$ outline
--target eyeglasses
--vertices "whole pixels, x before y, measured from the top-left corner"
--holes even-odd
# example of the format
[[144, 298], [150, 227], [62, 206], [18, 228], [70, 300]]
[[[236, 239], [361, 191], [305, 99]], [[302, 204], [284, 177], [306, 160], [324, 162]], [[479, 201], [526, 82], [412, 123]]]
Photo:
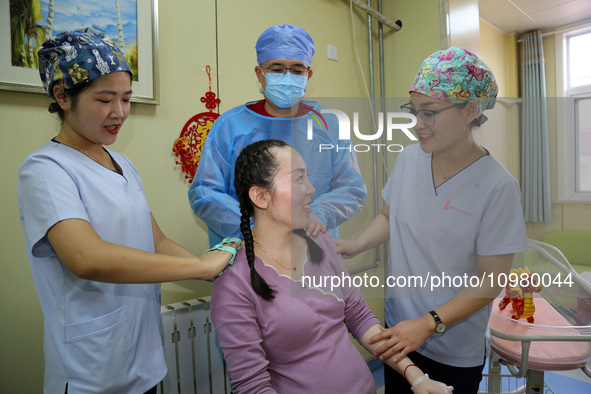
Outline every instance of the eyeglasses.
[[292, 75], [306, 75], [310, 69], [310, 67], [299, 66], [287, 67], [283, 65], [279, 64], [274, 64], [270, 66], [259, 65], [262, 68], [267, 68], [269, 72], [274, 73], [279, 73], [284, 74], [289, 71]]
[[435, 122], [435, 115], [439, 114], [439, 113], [452, 108], [462, 108], [466, 106], [468, 102], [467, 101], [462, 103], [449, 106], [439, 110], [415, 110], [414, 108], [410, 107], [410, 103], [405, 104], [400, 107], [403, 112], [412, 114], [418, 118], [424, 126], [429, 127], [434, 126]]

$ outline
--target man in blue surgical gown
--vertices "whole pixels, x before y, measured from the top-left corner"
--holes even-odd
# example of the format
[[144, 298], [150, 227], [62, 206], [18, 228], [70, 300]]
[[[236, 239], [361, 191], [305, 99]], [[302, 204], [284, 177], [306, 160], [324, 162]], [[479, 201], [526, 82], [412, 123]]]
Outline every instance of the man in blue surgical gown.
[[[367, 196], [366, 188], [360, 175], [355, 153], [350, 151], [351, 141], [338, 139], [338, 122], [334, 115], [321, 113], [322, 106], [315, 102], [302, 100], [309, 80], [313, 73], [309, 66], [314, 52], [314, 43], [306, 31], [299, 27], [285, 25], [270, 27], [262, 33], [255, 45], [258, 65], [255, 70], [264, 100], [250, 102], [227, 111], [216, 120], [207, 138], [194, 179], [189, 190], [189, 200], [194, 213], [208, 225], [210, 245], [216, 245], [223, 237], [240, 236], [240, 210], [234, 186], [234, 166], [236, 159], [243, 148], [253, 142], [266, 139], [279, 139], [288, 143], [302, 155], [308, 167], [308, 177], [317, 192], [312, 197], [310, 221], [307, 231], [309, 235], [316, 235], [321, 231], [329, 231], [333, 237], [338, 238], [338, 226], [360, 210]], [[320, 150], [321, 146], [334, 148]], [[336, 149], [337, 145], [349, 149]]]

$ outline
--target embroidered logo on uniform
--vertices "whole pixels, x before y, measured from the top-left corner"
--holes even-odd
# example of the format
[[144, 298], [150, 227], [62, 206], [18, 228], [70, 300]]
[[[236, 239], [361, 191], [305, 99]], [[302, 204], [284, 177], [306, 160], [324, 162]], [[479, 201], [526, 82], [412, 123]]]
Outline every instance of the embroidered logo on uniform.
[[448, 210], [451, 209], [460, 213], [468, 216], [472, 218], [475, 216], [473, 214], [466, 211], [460, 209], [454, 206], [452, 206], [450, 201], [448, 199], [445, 204], [443, 208], [444, 210]]

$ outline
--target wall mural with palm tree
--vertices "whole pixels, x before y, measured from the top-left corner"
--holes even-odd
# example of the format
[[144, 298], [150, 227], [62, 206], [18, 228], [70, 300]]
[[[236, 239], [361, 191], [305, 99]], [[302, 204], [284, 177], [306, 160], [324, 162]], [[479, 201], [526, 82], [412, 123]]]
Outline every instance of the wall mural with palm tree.
[[83, 27], [90, 26], [108, 35], [121, 49], [134, 73], [133, 80], [138, 81], [137, 12], [137, 0], [9, 0], [10, 17], [11, 45], [11, 66], [38, 69], [37, 51], [44, 41], [54, 35], [64, 31], [76, 30]]

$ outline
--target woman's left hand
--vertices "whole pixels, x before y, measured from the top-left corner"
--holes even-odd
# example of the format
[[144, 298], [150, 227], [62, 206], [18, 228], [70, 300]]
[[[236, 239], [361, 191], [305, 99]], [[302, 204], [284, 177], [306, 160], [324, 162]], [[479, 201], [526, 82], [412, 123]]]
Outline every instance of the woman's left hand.
[[419, 394], [451, 394], [453, 391], [453, 386], [449, 386], [441, 382], [432, 380], [427, 377], [428, 376], [424, 374], [425, 378], [421, 378], [421, 381], [417, 383], [413, 383], [413, 392]]
[[371, 344], [384, 341], [374, 352], [374, 356], [381, 360], [385, 360], [396, 355], [394, 362], [399, 362], [410, 353], [421, 347], [424, 343], [434, 332], [429, 324], [433, 322], [428, 320], [424, 316], [417, 319], [403, 321], [391, 328], [386, 329], [382, 329], [382, 332], [370, 338], [369, 343]]
[[315, 215], [311, 212], [309, 215], [309, 222], [307, 228], [305, 229], [308, 236], [311, 237], [315, 237], [321, 232], [325, 233], [327, 229], [323, 222]]

